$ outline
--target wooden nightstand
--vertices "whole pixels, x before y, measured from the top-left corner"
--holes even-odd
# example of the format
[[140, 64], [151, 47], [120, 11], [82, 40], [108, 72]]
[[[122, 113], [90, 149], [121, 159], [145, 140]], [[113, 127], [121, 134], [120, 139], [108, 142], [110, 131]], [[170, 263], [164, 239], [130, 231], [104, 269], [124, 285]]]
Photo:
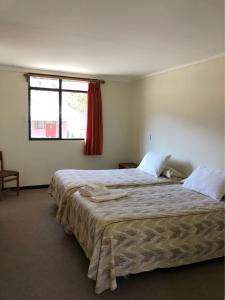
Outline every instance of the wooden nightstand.
[[119, 169], [122, 169], [135, 168], [138, 166], [136, 163], [119, 163]]

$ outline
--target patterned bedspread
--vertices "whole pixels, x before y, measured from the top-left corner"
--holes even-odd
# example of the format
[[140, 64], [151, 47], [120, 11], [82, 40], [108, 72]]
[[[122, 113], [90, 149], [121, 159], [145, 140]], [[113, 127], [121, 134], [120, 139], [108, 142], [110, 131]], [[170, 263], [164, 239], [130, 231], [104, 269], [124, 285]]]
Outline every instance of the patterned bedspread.
[[96, 281], [96, 293], [100, 293], [107, 289], [114, 290], [117, 286], [115, 277], [161, 268], [178, 266], [224, 256], [224, 202], [219, 202], [192, 191], [185, 189], [180, 185], [163, 185], [159, 186], [128, 188], [129, 196], [120, 199], [98, 203], [91, 202], [88, 197], [83, 197], [77, 191], [69, 201], [71, 207], [66, 230], [74, 233], [90, 262], [88, 273], [88, 277]]
[[73, 193], [77, 191], [78, 188], [85, 185], [89, 183], [100, 183], [108, 187], [116, 188], [123, 187], [133, 186], [148, 185], [152, 185], [170, 183], [172, 181], [164, 177], [157, 178], [146, 173], [140, 170], [135, 168], [136, 169], [123, 169], [101, 170], [80, 170], [68, 169], [56, 171], [51, 181], [49, 189], [50, 195], [54, 198], [55, 202], [58, 207], [57, 214], [57, 219], [60, 223], [65, 224], [66, 222], [68, 212], [67, 211], [67, 203]]

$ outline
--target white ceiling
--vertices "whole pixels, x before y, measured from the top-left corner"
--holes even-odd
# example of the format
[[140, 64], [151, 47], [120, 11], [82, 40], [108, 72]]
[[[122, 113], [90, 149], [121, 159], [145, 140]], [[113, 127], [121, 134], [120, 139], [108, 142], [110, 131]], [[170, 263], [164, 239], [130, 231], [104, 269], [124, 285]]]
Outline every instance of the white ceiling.
[[130, 78], [141, 76], [213, 56], [224, 52], [224, 0], [63, 0], [0, 0], [0, 65], [4, 65], [47, 70], [99, 75], [100, 76], [109, 75]]

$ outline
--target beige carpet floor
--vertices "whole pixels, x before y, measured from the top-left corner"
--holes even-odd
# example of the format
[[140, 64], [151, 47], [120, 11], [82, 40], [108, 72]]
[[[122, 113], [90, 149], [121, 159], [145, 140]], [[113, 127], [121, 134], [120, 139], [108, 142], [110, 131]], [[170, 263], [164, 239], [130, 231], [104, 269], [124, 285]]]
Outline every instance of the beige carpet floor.
[[96, 299], [109, 300], [114, 299], [131, 300], [224, 300], [224, 259], [218, 259], [178, 268], [164, 269], [133, 275], [128, 278], [118, 278], [118, 289], [113, 292], [107, 291], [100, 295], [94, 295], [94, 282], [87, 278], [88, 262], [79, 245], [73, 236], [69, 236], [64, 233], [63, 228], [55, 221], [55, 208], [52, 200], [48, 195], [46, 189], [21, 191], [19, 198], [15, 197], [15, 192], [11, 191], [4, 192], [0, 202], [0, 300], [7, 300], [89, 300]]

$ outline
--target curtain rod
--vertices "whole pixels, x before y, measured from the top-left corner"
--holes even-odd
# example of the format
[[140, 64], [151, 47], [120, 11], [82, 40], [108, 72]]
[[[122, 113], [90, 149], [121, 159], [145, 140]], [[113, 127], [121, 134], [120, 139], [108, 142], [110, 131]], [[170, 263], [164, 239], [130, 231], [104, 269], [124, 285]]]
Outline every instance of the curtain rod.
[[24, 75], [27, 79], [31, 76], [50, 78], [65, 79], [72, 80], [76, 80], [90, 82], [100, 82], [102, 84], [106, 83], [104, 82], [106, 81], [92, 78], [90, 78], [76, 77], [55, 75], [49, 74], [32, 73], [25, 73]]

